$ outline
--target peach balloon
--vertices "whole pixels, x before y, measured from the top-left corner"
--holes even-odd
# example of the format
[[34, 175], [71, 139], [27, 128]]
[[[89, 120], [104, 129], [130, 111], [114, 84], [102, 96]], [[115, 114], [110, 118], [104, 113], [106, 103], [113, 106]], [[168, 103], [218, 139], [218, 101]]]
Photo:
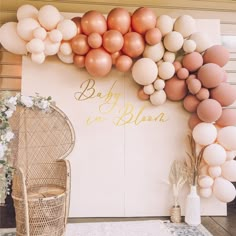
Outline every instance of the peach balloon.
[[130, 28], [131, 24], [131, 17], [129, 13], [126, 9], [122, 8], [113, 8], [109, 13], [107, 17], [107, 23], [108, 29], [112, 30], [116, 30], [120, 32], [122, 34], [124, 34], [128, 32]]
[[228, 106], [232, 104], [233, 104], [236, 99], [236, 87], [231, 85], [228, 83], [222, 82], [224, 83], [220, 83], [220, 85], [210, 91], [210, 97], [216, 100], [223, 106]]
[[91, 48], [97, 48], [101, 47], [102, 43], [102, 36], [98, 33], [91, 33], [88, 37], [88, 43]]
[[82, 32], [81, 23], [81, 17], [77, 16], [79, 17], [75, 17], [71, 19], [76, 25], [77, 29], [77, 34], [80, 34], [84, 32]]
[[217, 64], [221, 67], [223, 67], [229, 60], [230, 54], [228, 50], [225, 47], [221, 45], [214, 45], [206, 50], [203, 56], [204, 64], [209, 63], [213, 63]]
[[197, 114], [196, 113], [192, 113], [189, 118], [188, 123], [188, 125], [191, 130], [193, 130], [196, 125], [202, 122], [199, 118]]
[[179, 79], [175, 76], [172, 77], [172, 78], [166, 81], [164, 90], [165, 90], [167, 97], [169, 100], [176, 101], [182, 100], [187, 94], [188, 91], [187, 88], [185, 80], [181, 80]]
[[133, 63], [133, 61], [129, 56], [125, 55], [122, 55], [118, 57], [116, 61], [115, 65], [118, 71], [125, 72], [130, 70]]
[[234, 109], [223, 109], [222, 114], [218, 120], [217, 119], [216, 124], [223, 127], [226, 126], [236, 126], [236, 110]]
[[88, 35], [95, 32], [96, 33], [98, 33], [102, 35], [107, 29], [107, 23], [105, 18], [100, 12], [93, 10], [87, 12], [82, 16], [81, 20], [81, 24], [82, 32], [87, 35]]
[[190, 94], [191, 95], [188, 95], [184, 98], [183, 103], [184, 108], [189, 112], [196, 112], [198, 106], [200, 102], [195, 96]]
[[189, 71], [185, 68], [180, 68], [177, 72], [177, 77], [180, 79], [187, 79], [189, 75]]
[[212, 195], [212, 188], [200, 188], [199, 190], [199, 194], [201, 197], [208, 198]]
[[235, 143], [236, 137], [236, 127], [234, 126], [229, 126], [221, 128], [218, 132], [217, 140], [219, 144], [220, 144], [227, 150], [236, 150], [236, 141]]
[[145, 43], [143, 38], [139, 33], [133, 32], [128, 32], [128, 33], [124, 35], [124, 44], [122, 48], [122, 52], [132, 58], [135, 58], [139, 56], [143, 53], [145, 47]]
[[73, 59], [74, 65], [75, 65], [79, 68], [84, 68], [85, 66], [85, 56], [77, 55], [75, 54]]
[[73, 52], [79, 55], [84, 55], [88, 52], [90, 48], [87, 41], [87, 36], [83, 34], [79, 34], [75, 36], [71, 41], [71, 45]]
[[148, 43], [150, 45], [154, 45], [160, 42], [161, 42], [162, 36], [161, 31], [157, 28], [152, 28], [148, 30], [147, 31], [145, 34], [145, 39], [146, 43]]
[[224, 72], [222, 68], [216, 64], [213, 63], [209, 63], [204, 65], [198, 70], [197, 76], [200, 81], [201, 81], [203, 86], [207, 88], [214, 88], [218, 86], [222, 81], [224, 77]]
[[123, 35], [118, 31], [116, 30], [109, 30], [104, 33], [102, 39], [103, 37], [103, 42], [102, 44], [105, 50], [106, 49], [109, 53], [113, 53], [119, 51], [123, 47], [124, 41]]
[[193, 72], [198, 70], [203, 64], [203, 59], [201, 54], [197, 52], [193, 52], [188, 54], [187, 54], [184, 56], [182, 61], [183, 67], [185, 67], [189, 72]]
[[139, 99], [144, 100], [149, 100], [149, 98], [150, 96], [144, 93], [143, 88], [141, 88], [139, 89], [137, 94]]
[[209, 90], [205, 88], [199, 88], [201, 89], [197, 92], [196, 97], [199, 98], [197, 99], [201, 101], [209, 98], [210, 94]]
[[112, 60], [110, 54], [105, 51], [104, 49], [100, 48], [96, 49], [91, 49], [87, 54], [85, 58], [85, 66], [89, 74], [96, 77], [102, 77], [106, 75], [110, 72], [112, 65]]
[[131, 21], [132, 29], [136, 32], [141, 33], [139, 34], [144, 34], [148, 31], [147, 30], [154, 28], [156, 25], [156, 17], [155, 13], [152, 9], [145, 7], [140, 7], [133, 13], [131, 17]]
[[188, 89], [190, 93], [195, 95], [196, 94], [200, 91], [201, 87], [201, 84], [200, 80], [196, 79], [192, 79], [188, 81]]
[[210, 122], [208, 123], [214, 122], [219, 119], [222, 113], [222, 108], [220, 104], [220, 103], [213, 99], [206, 99], [202, 101], [201, 101], [197, 109], [197, 113], [200, 119], [206, 122]]
[[221, 166], [222, 170], [222, 176], [226, 179], [232, 182], [235, 182], [236, 180], [236, 161], [234, 160], [229, 160], [231, 161], [227, 161]]
[[113, 65], [117, 64], [116, 63], [117, 58], [122, 55], [121, 51], [117, 51], [117, 52], [111, 54], [112, 62]]

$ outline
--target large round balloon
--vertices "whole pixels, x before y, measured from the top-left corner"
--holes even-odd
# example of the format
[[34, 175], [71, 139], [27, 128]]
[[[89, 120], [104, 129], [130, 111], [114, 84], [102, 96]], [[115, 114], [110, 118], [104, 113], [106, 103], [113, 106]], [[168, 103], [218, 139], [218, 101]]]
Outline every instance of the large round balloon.
[[200, 102], [196, 97], [196, 96], [190, 94], [188, 95], [184, 98], [183, 105], [185, 109], [189, 112], [196, 112], [198, 106]]
[[9, 22], [4, 24], [3, 24], [0, 29], [0, 42], [3, 47], [8, 51], [12, 53], [22, 55], [27, 54], [26, 44], [28, 43], [21, 38], [19, 36], [17, 33], [17, 23], [15, 22]]
[[197, 108], [197, 113], [199, 117], [201, 120], [209, 123], [214, 122], [219, 119], [222, 113], [222, 108], [220, 104], [220, 103], [213, 99], [206, 99], [202, 101], [201, 101]]
[[72, 20], [68, 19], [63, 19], [65, 20], [60, 21], [57, 26], [57, 28], [62, 34], [63, 41], [64, 40], [70, 40], [75, 36], [77, 35], [78, 31], [77, 25]]
[[221, 128], [218, 132], [217, 140], [219, 144], [220, 144], [227, 150], [236, 150], [236, 127], [234, 126], [226, 126], [228, 127]]
[[129, 56], [125, 55], [120, 55], [116, 60], [115, 65], [118, 71], [124, 72], [129, 71], [133, 63], [133, 61]]
[[152, 83], [156, 80], [158, 73], [158, 69], [156, 64], [155, 63], [155, 62], [148, 58], [141, 58], [135, 62], [132, 68], [132, 74], [133, 78], [138, 84], [143, 85], [148, 85]]
[[105, 18], [100, 12], [93, 10], [87, 12], [82, 16], [81, 23], [82, 32], [87, 35], [91, 34], [92, 33], [98, 33], [102, 35], [102, 34], [106, 32], [107, 28], [107, 23]]
[[234, 109], [223, 109], [222, 111], [222, 115], [220, 117], [216, 122], [216, 124], [223, 127], [226, 126], [235, 126], [236, 124], [236, 110]]
[[119, 31], [115, 30], [107, 30], [103, 35], [103, 44], [102, 44], [104, 48], [105, 49], [110, 53], [114, 53], [121, 50], [122, 46], [123, 48], [124, 40], [123, 36]]
[[129, 32], [124, 35], [124, 44], [122, 48], [122, 52], [132, 58], [135, 58], [139, 56], [143, 53], [145, 45], [144, 39], [143, 38], [139, 33], [133, 32]]
[[146, 45], [143, 53], [143, 57], [146, 57], [151, 59], [156, 62], [157, 62], [162, 59], [165, 52], [165, 49], [162, 42], [158, 43], [154, 45]]
[[18, 21], [24, 18], [31, 18], [38, 19], [38, 9], [32, 5], [28, 4], [23, 4], [25, 5], [21, 5], [17, 10], [17, 19]]
[[156, 25], [156, 17], [155, 13], [152, 9], [145, 7], [140, 7], [133, 13], [131, 17], [131, 21], [132, 29], [136, 32], [141, 33], [139, 34], [144, 34], [148, 31], [147, 30], [154, 28]]
[[107, 23], [108, 29], [112, 30], [116, 30], [120, 32], [122, 34], [124, 34], [128, 32], [130, 28], [131, 24], [131, 17], [129, 13], [126, 9], [122, 8], [113, 8], [109, 13], [107, 17]]
[[232, 182], [235, 182], [236, 180], [236, 161], [234, 160], [229, 160], [231, 161], [227, 161], [221, 166], [222, 170], [222, 176], [226, 179]]
[[183, 67], [185, 67], [188, 71], [193, 72], [198, 70], [203, 64], [203, 59], [201, 54], [197, 52], [191, 52], [193, 53], [189, 53], [185, 55], [184, 56], [182, 61]]
[[215, 126], [211, 123], [208, 123], [202, 122], [198, 124], [194, 127], [192, 134], [195, 141], [197, 143], [204, 146], [214, 143], [217, 137], [217, 130]]
[[106, 75], [110, 72], [112, 65], [112, 60], [110, 54], [105, 51], [104, 49], [100, 48], [96, 49], [91, 49], [87, 54], [85, 58], [85, 66], [89, 74], [96, 77], [102, 77]]

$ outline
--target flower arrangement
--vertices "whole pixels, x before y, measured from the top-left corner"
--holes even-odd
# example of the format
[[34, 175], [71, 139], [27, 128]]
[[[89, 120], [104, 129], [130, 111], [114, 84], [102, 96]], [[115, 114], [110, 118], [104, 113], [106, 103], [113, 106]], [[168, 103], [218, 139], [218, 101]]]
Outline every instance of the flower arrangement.
[[19, 105], [29, 108], [33, 109], [37, 108], [42, 110], [46, 112], [50, 111], [50, 104], [52, 104], [52, 100], [51, 97], [42, 97], [37, 94], [34, 97], [30, 96], [26, 96], [19, 94], [14, 95], [16, 96], [12, 96], [7, 93], [1, 97], [0, 102], [0, 204], [4, 204], [5, 200], [7, 194], [10, 194], [10, 190], [9, 187], [11, 183], [13, 172], [13, 167], [11, 163], [9, 163], [8, 159], [10, 155], [11, 151], [9, 147], [9, 144], [14, 137], [14, 133], [13, 133], [9, 124], [9, 120], [12, 116], [16, 110], [16, 106]]

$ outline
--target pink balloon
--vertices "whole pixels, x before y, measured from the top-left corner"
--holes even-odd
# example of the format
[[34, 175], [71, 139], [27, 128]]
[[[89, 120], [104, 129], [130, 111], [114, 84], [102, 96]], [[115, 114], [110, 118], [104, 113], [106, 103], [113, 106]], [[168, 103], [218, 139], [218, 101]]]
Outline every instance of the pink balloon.
[[190, 94], [191, 95], [188, 95], [184, 98], [183, 103], [184, 108], [189, 112], [196, 112], [198, 106], [200, 102], [195, 96]]
[[200, 80], [196, 79], [192, 79], [188, 81], [188, 88], [189, 92], [193, 94], [197, 94], [200, 90], [201, 88], [201, 84]]
[[156, 25], [156, 17], [155, 13], [152, 9], [145, 7], [140, 7], [135, 11], [131, 17], [131, 21], [132, 29], [136, 32], [140, 33], [141, 34], [145, 34], [147, 31], [148, 30], [155, 27]]
[[87, 37], [86, 35], [82, 34], [77, 34], [71, 41], [71, 45], [73, 52], [79, 55], [84, 55], [88, 52], [90, 48], [88, 44]]
[[209, 90], [205, 88], [201, 88], [197, 93], [196, 95], [197, 99], [201, 101], [209, 98], [210, 94]]
[[180, 79], [187, 79], [189, 75], [189, 71], [185, 68], [180, 68], [177, 72], [177, 77]]
[[192, 113], [190, 116], [189, 120], [188, 121], [188, 125], [191, 130], [193, 130], [195, 126], [202, 122], [199, 118], [197, 114], [198, 113]]
[[222, 114], [218, 120], [217, 119], [216, 124], [223, 127], [228, 126], [235, 126], [236, 124], [236, 110], [234, 109], [223, 109]]
[[236, 87], [224, 82], [222, 83], [220, 83], [220, 85], [210, 91], [210, 97], [216, 100], [223, 106], [228, 106], [232, 104], [233, 104], [236, 99]]
[[124, 34], [128, 32], [130, 28], [131, 24], [131, 17], [129, 13], [126, 9], [122, 8], [113, 8], [109, 13], [107, 17], [107, 21], [108, 29], [112, 30], [116, 30], [120, 32], [122, 34]]
[[201, 54], [197, 52], [193, 52], [188, 54], [187, 54], [184, 56], [182, 61], [183, 67], [185, 67], [189, 72], [193, 72], [198, 70], [203, 64], [203, 59]]
[[115, 65], [117, 69], [118, 70], [122, 72], [125, 72], [130, 70], [133, 63], [133, 61], [129, 56], [125, 55], [122, 55], [118, 57], [116, 61]]
[[110, 72], [112, 65], [112, 60], [110, 54], [105, 51], [104, 49], [100, 48], [96, 49], [91, 49], [87, 54], [85, 58], [85, 66], [89, 74], [96, 77], [102, 77], [106, 75]]
[[124, 35], [124, 44], [122, 50], [123, 53], [132, 58], [135, 58], [139, 56], [143, 53], [145, 47], [145, 43], [143, 38], [139, 33], [133, 32], [128, 32], [128, 33]]
[[101, 36], [107, 29], [107, 23], [105, 18], [100, 12], [93, 10], [87, 12], [82, 16], [81, 23], [81, 27], [84, 34], [88, 35], [92, 33], [99, 33]]
[[113, 53], [121, 50], [122, 46], [123, 48], [124, 40], [123, 36], [119, 31], [115, 30], [107, 30], [103, 35], [103, 44], [102, 44], [105, 50], [106, 49], [109, 53]]
[[97, 48], [101, 47], [102, 43], [102, 36], [100, 34], [96, 33], [91, 33], [88, 37], [88, 43], [91, 48]]
[[219, 119], [222, 113], [222, 108], [220, 104], [220, 103], [213, 99], [206, 99], [202, 101], [201, 101], [197, 108], [197, 113], [199, 117], [201, 120], [209, 123], [214, 122]]

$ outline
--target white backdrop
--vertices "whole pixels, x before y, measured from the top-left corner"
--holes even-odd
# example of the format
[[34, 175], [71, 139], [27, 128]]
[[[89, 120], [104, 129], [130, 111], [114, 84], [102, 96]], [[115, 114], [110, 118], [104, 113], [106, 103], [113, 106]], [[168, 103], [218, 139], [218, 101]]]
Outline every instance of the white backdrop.
[[[166, 102], [163, 106], [154, 107], [148, 102], [140, 101], [136, 96], [138, 87], [133, 81], [130, 73], [121, 73], [113, 69], [106, 78], [93, 78], [85, 70], [77, 68], [73, 65], [64, 64], [55, 57], [47, 58], [46, 62], [41, 65], [34, 64], [28, 57], [23, 58], [22, 94], [33, 95], [37, 92], [41, 95], [53, 97], [57, 104], [68, 116], [74, 127], [76, 135], [76, 146], [68, 158], [71, 162], [72, 170], [72, 185], [71, 194], [70, 217], [105, 217], [148, 216], [169, 215], [169, 210], [173, 202], [170, 187], [167, 183], [171, 162], [175, 159], [181, 159], [185, 157], [185, 143], [188, 130], [187, 123], [189, 114], [185, 112], [180, 102]], [[202, 200], [202, 214], [209, 215], [226, 215], [226, 206], [213, 198]], [[199, 29], [208, 33], [214, 43], [219, 42], [219, 20], [198, 20]], [[181, 194], [180, 202], [184, 210], [184, 200], [188, 190], [186, 187]]]

